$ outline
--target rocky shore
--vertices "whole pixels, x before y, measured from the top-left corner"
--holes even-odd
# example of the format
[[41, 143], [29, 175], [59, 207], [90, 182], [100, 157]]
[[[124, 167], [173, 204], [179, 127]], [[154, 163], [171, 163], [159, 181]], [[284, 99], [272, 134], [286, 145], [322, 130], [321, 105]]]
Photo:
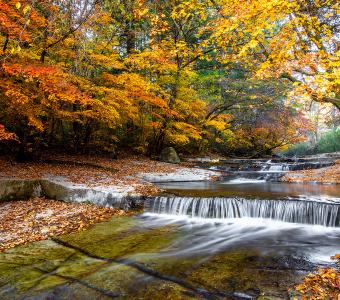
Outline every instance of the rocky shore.
[[303, 183], [311, 183], [334, 184], [340, 184], [340, 160], [336, 160], [334, 165], [322, 168], [316, 169], [305, 170], [293, 171], [289, 172], [284, 176], [281, 179], [282, 182]]
[[133, 156], [115, 160], [82, 156], [54, 156], [53, 159], [47, 158], [41, 162], [17, 163], [5, 157], [0, 158], [0, 251], [22, 244], [38, 240], [46, 239], [53, 236], [84, 229], [95, 223], [103, 221], [117, 215], [123, 215], [139, 209], [144, 197], [156, 194], [161, 191], [152, 182], [175, 181], [194, 181], [211, 179], [220, 174], [215, 172], [185, 167], [151, 160], [146, 158]]

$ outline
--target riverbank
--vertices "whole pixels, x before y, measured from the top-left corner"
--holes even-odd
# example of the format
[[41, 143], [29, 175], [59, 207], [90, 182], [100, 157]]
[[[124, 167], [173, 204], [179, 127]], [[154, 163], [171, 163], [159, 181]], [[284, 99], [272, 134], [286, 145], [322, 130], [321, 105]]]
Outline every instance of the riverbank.
[[118, 204], [116, 209], [111, 208], [117, 201], [128, 197], [149, 196], [161, 192], [152, 182], [202, 180], [212, 179], [218, 174], [214, 172], [190, 168], [151, 160], [145, 157], [131, 156], [119, 159], [109, 159], [100, 157], [76, 156], [60, 156], [46, 157], [41, 162], [18, 163], [7, 157], [0, 157], [0, 252], [21, 244], [46, 239], [50, 237], [84, 229], [95, 223], [106, 220], [114, 216], [127, 214], [123, 206]]
[[0, 252], [19, 245], [46, 239], [50, 237], [64, 234], [86, 229], [93, 224], [107, 220], [114, 216], [126, 215], [125, 211], [118, 209], [98, 207], [94, 205], [87, 204], [69, 203], [41, 198], [33, 198], [28, 200], [14, 201], [0, 203]]
[[311, 183], [334, 184], [340, 184], [340, 160], [336, 160], [334, 165], [318, 169], [305, 170], [293, 171], [286, 173], [281, 179], [282, 182], [303, 183]]
[[220, 175], [216, 172], [156, 161], [142, 156], [128, 156], [118, 159], [111, 159], [103, 157], [87, 156], [53, 155], [53, 157], [46, 156], [39, 162], [19, 163], [14, 161], [7, 157], [0, 157], [0, 179], [41, 179], [46, 178], [53, 181], [69, 183], [75, 185], [81, 185], [91, 188], [110, 188], [116, 191], [116, 195], [142, 195], [144, 196], [153, 195], [161, 191], [152, 183], [166, 181], [194, 181], [209, 180]]

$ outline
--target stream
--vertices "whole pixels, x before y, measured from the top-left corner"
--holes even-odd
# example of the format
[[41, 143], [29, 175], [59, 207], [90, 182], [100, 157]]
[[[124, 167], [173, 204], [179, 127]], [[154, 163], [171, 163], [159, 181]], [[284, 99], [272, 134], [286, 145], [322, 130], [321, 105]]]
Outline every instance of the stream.
[[[143, 213], [133, 217], [115, 217], [109, 221], [95, 225], [88, 230], [14, 248], [0, 255], [0, 299], [160, 299], [292, 299], [294, 293], [291, 289], [307, 274], [323, 266], [335, 266], [330, 257], [340, 252], [340, 185], [292, 184], [278, 182], [279, 178], [297, 162], [274, 163], [268, 161], [223, 162], [218, 165], [201, 164], [197, 167], [219, 169], [223, 175], [220, 180], [212, 182], [174, 182], [157, 184], [166, 191], [158, 197], [151, 197], [146, 200]], [[308, 162], [309, 166], [316, 162]]]

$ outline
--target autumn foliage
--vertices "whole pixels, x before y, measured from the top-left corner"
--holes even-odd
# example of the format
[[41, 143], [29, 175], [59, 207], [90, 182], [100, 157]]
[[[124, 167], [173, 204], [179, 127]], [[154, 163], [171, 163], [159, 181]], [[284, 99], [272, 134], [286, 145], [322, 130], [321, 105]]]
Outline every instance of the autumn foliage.
[[[318, 300], [327, 299], [338, 299], [340, 295], [339, 291], [340, 289], [340, 273], [338, 268], [320, 268], [316, 273], [310, 274], [305, 277], [303, 282], [296, 286], [296, 290], [302, 295], [302, 299]], [[338, 254], [331, 258], [338, 261], [337, 262], [339, 265], [340, 255]]]
[[230, 153], [241, 152], [245, 154], [259, 155], [301, 140], [308, 126], [302, 114], [297, 111], [300, 102], [310, 100], [332, 103], [338, 107], [338, 50], [333, 47], [336, 3], [332, 1], [314, 1], [306, 10], [301, 1], [251, 1], [247, 4], [241, 1], [199, 1], [195, 0], [167, 1], [150, 1], [138, 0], [116, 1], [79, 0], [71, 1], [0, 0], [0, 124], [0, 140], [21, 153], [38, 153], [41, 149], [54, 148], [77, 152], [92, 151], [112, 153], [127, 147], [138, 153], [157, 154], [164, 146], [171, 145], [182, 151], [199, 152], [214, 150]]

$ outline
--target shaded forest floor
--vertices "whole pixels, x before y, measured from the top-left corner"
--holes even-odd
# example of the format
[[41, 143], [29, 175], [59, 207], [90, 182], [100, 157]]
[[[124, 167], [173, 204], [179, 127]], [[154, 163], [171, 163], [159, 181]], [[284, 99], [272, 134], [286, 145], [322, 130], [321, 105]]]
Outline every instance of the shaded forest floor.
[[0, 252], [18, 245], [49, 238], [49, 237], [86, 229], [93, 224], [99, 222], [109, 219], [113, 216], [126, 214], [123, 210], [99, 207], [89, 204], [69, 203], [41, 198], [35, 198], [27, 200], [4, 202], [0, 204]]
[[307, 170], [295, 171], [288, 172], [281, 180], [285, 182], [300, 183], [308, 183], [310, 182], [330, 184], [330, 183], [335, 184], [340, 184], [340, 160], [335, 161], [335, 165], [318, 169]]

